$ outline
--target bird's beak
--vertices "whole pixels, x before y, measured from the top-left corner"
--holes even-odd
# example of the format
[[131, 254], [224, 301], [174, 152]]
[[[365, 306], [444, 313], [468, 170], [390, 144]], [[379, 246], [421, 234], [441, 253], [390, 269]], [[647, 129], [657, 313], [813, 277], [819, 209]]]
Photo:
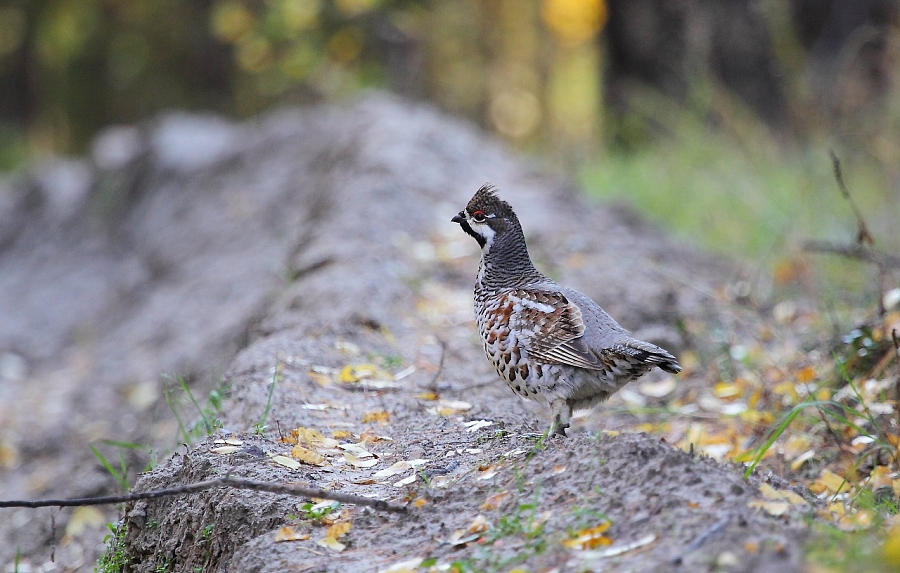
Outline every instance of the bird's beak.
[[466, 221], [464, 211], [461, 211], [451, 219], [452, 222], [461, 224]]

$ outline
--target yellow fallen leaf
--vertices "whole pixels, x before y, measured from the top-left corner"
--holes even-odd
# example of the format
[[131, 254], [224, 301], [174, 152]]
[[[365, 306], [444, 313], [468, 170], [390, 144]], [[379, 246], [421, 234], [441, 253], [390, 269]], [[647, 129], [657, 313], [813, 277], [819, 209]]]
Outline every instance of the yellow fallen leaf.
[[785, 501], [773, 501], [753, 500], [748, 503], [748, 507], [752, 509], [761, 509], [773, 516], [780, 516], [786, 513], [790, 508], [790, 504]]
[[422, 498], [421, 497], [416, 499], [413, 503], [414, 507], [420, 508], [426, 504], [427, 504], [427, 500], [424, 498]]
[[384, 380], [392, 380], [393, 378], [390, 374], [369, 363], [349, 365], [341, 369], [338, 378], [341, 383], [357, 383], [363, 380], [375, 379]]
[[325, 465], [325, 457], [313, 450], [308, 449], [299, 445], [295, 445], [291, 451], [291, 456], [295, 459], [311, 465], [320, 466]]
[[603, 534], [611, 526], [610, 522], [604, 522], [592, 528], [588, 528], [581, 531], [573, 538], [565, 540], [561, 543], [566, 547], [572, 549], [593, 549], [598, 547], [612, 544], [612, 540]]
[[388, 423], [390, 416], [389, 412], [383, 411], [372, 411], [364, 414], [362, 421], [362, 423], [376, 422], [384, 424]]
[[348, 431], [342, 430], [334, 430], [332, 433], [332, 437], [336, 439], [344, 439], [352, 437], [352, 433]]
[[811, 441], [807, 436], [800, 434], [793, 434], [788, 437], [781, 449], [785, 458], [792, 459], [811, 448]]
[[351, 465], [355, 467], [364, 468], [369, 468], [374, 466], [378, 464], [379, 460], [377, 459], [368, 459], [362, 460], [358, 458], [352, 454], [348, 452], [344, 452], [343, 455], [346, 461]]
[[337, 552], [342, 552], [346, 547], [345, 545], [339, 542], [333, 538], [328, 537], [317, 541], [317, 545], [330, 549]]
[[850, 490], [850, 484], [845, 481], [842, 477], [827, 469], [823, 469], [820, 474], [819, 478], [812, 483], [808, 488], [814, 493], [821, 493], [826, 490], [832, 493], [838, 493]]
[[416, 398], [431, 401], [435, 401], [439, 399], [439, 395], [435, 392], [424, 392], [417, 395]]
[[487, 497], [486, 501], [481, 505], [481, 509], [489, 510], [493, 510], [498, 508], [505, 500], [509, 498], [510, 494], [507, 490], [499, 493], [493, 494]]
[[351, 530], [352, 526], [351, 522], [341, 522], [333, 525], [326, 530], [326, 538], [329, 537], [337, 539], [343, 536]]
[[319, 432], [310, 428], [299, 427], [291, 431], [291, 435], [297, 438], [298, 443], [301, 442], [313, 447], [320, 447], [333, 448], [338, 445], [338, 441], [332, 438], [328, 438]]
[[737, 382], [729, 383], [720, 381], [713, 385], [713, 395], [721, 399], [730, 399], [739, 397], [743, 391], [743, 385]]
[[803, 383], [807, 383], [811, 381], [815, 378], [816, 374], [814, 367], [810, 365], [803, 368], [796, 374], [796, 378], [797, 382]]
[[471, 534], [476, 533], [483, 533], [489, 529], [489, 525], [486, 518], [482, 515], [478, 514], [473, 520], [468, 527], [466, 531]]
[[807, 505], [807, 502], [800, 495], [788, 490], [780, 490], [775, 488], [768, 484], [763, 483], [760, 487], [760, 492], [765, 499], [777, 501], [786, 501], [791, 504], [798, 505]]
[[271, 460], [276, 463], [285, 467], [296, 470], [300, 468], [301, 464], [295, 460], [291, 458], [281, 455], [275, 455], [271, 456]]
[[332, 383], [332, 378], [328, 374], [311, 370], [306, 374], [320, 386], [324, 387]]
[[283, 526], [276, 532], [274, 540], [276, 542], [296, 541], [309, 539], [311, 534], [297, 532], [293, 527], [287, 526]]
[[893, 472], [886, 466], [877, 466], [872, 470], [865, 484], [873, 491], [883, 487], [892, 487], [892, 478], [895, 477]]
[[870, 528], [873, 522], [874, 512], [868, 510], [862, 509], [850, 514], [846, 514], [838, 519], [837, 524], [840, 529], [847, 531], [852, 531], [868, 529]]

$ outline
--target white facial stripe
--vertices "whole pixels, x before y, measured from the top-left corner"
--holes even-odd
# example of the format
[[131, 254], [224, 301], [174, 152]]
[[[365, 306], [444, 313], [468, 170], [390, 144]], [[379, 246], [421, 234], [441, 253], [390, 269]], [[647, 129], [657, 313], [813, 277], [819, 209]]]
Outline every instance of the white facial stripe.
[[482, 251], [486, 252], [490, 249], [496, 233], [490, 226], [483, 223], [479, 223], [471, 220], [470, 225], [474, 231], [483, 237], [486, 241]]

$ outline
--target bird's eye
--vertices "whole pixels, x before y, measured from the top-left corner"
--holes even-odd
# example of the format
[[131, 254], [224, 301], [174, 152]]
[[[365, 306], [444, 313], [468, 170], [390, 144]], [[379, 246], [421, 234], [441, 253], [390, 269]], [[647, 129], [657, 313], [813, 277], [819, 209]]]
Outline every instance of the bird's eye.
[[480, 210], [477, 210], [472, 213], [472, 218], [477, 222], [482, 222], [484, 221], [486, 217], [484, 211]]

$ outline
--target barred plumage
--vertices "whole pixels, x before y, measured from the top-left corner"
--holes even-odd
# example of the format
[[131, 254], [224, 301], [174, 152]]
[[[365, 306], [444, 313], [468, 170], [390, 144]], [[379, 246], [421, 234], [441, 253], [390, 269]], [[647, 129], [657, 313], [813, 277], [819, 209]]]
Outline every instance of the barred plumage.
[[499, 375], [516, 394], [539, 402], [550, 408], [555, 433], [564, 435], [573, 409], [587, 408], [605, 400], [627, 383], [638, 378], [656, 366], [673, 374], [681, 370], [675, 357], [660, 347], [633, 338], [597, 304], [577, 291], [562, 287], [535, 269], [530, 258], [521, 225], [511, 206], [497, 197], [496, 191], [488, 184], [478, 190], [465, 208], [452, 219], [480, 244], [482, 253], [474, 291], [476, 322], [482, 338], [486, 355]]

